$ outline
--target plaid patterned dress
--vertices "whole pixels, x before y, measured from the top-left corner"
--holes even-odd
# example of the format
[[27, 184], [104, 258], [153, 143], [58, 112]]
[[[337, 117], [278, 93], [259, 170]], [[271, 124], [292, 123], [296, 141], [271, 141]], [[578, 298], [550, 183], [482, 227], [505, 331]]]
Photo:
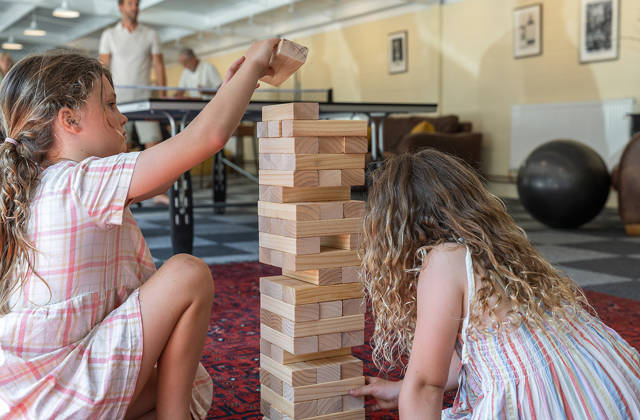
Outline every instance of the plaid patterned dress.
[[[27, 275], [27, 282], [12, 295], [10, 313], [0, 318], [0, 419], [123, 419], [132, 396], [141, 364], [143, 344], [143, 330], [137, 288], [156, 271], [149, 250], [133, 216], [125, 202], [138, 153], [128, 153], [105, 158], [90, 158], [81, 162], [63, 161], [44, 170], [31, 207], [28, 235], [37, 250], [33, 273], [23, 266], [18, 271]], [[195, 418], [204, 418], [210, 406], [212, 397], [212, 381], [200, 364], [194, 386], [191, 411]]]

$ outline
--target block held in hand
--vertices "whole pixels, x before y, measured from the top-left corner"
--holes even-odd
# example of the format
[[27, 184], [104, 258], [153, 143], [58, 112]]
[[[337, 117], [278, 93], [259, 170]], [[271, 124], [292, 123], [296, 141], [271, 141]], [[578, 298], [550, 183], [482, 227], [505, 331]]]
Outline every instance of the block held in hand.
[[279, 86], [291, 76], [296, 70], [302, 66], [306, 60], [308, 50], [307, 48], [292, 41], [282, 39], [279, 43], [276, 52], [273, 56], [270, 63], [270, 67], [274, 70], [274, 74], [264, 76], [259, 80], [275, 86]]

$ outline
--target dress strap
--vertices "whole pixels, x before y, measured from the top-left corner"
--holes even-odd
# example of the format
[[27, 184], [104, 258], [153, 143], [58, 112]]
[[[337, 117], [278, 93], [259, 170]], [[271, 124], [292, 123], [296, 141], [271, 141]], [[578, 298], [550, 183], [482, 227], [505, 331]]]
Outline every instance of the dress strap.
[[468, 333], [468, 325], [470, 314], [471, 303], [475, 293], [475, 287], [474, 270], [471, 255], [469, 248], [465, 245], [467, 251], [466, 252], [465, 260], [467, 279], [467, 292], [466, 315], [463, 321], [461, 335], [463, 342], [461, 353], [461, 359], [462, 363], [467, 363], [469, 358], [467, 349]]

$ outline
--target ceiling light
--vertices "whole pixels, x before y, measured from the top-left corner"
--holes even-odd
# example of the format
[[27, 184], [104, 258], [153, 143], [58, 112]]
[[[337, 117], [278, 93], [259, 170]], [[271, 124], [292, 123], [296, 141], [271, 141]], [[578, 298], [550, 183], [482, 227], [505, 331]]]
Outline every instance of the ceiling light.
[[23, 47], [23, 45], [19, 43], [15, 42], [13, 36], [10, 36], [7, 42], [2, 43], [1, 48], [7, 50], [21, 50]]
[[47, 32], [45, 30], [38, 28], [35, 14], [34, 14], [31, 22], [29, 28], [25, 29], [23, 33], [27, 36], [37, 36], [35, 37], [45, 36]]
[[54, 10], [52, 14], [56, 17], [61, 18], [69, 19], [72, 18], [78, 18], [80, 15], [79, 11], [69, 9], [67, 0], [63, 0], [61, 6], [55, 9]]

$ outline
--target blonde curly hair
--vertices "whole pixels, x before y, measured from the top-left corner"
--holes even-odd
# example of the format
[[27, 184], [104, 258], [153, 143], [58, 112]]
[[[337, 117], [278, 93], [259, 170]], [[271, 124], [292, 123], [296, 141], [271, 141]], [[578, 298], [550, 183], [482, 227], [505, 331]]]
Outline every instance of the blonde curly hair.
[[[417, 273], [428, 250], [445, 242], [463, 242], [470, 250], [479, 288], [471, 303], [469, 327], [488, 333], [489, 329], [481, 321], [488, 316], [492, 323], [491, 328], [503, 328], [507, 325], [541, 325], [550, 317], [569, 316], [588, 306], [583, 293], [573, 281], [557, 270], [538, 253], [506, 211], [504, 203], [486, 190], [473, 170], [457, 158], [431, 149], [414, 154], [406, 154], [393, 157], [373, 173], [364, 220], [363, 260], [362, 265], [365, 290], [372, 306], [375, 324], [372, 342], [374, 363], [381, 369], [386, 361], [388, 369], [407, 367], [401, 358], [409, 355], [415, 330]], [[502, 305], [510, 308], [504, 318], [499, 320], [495, 310]]]

